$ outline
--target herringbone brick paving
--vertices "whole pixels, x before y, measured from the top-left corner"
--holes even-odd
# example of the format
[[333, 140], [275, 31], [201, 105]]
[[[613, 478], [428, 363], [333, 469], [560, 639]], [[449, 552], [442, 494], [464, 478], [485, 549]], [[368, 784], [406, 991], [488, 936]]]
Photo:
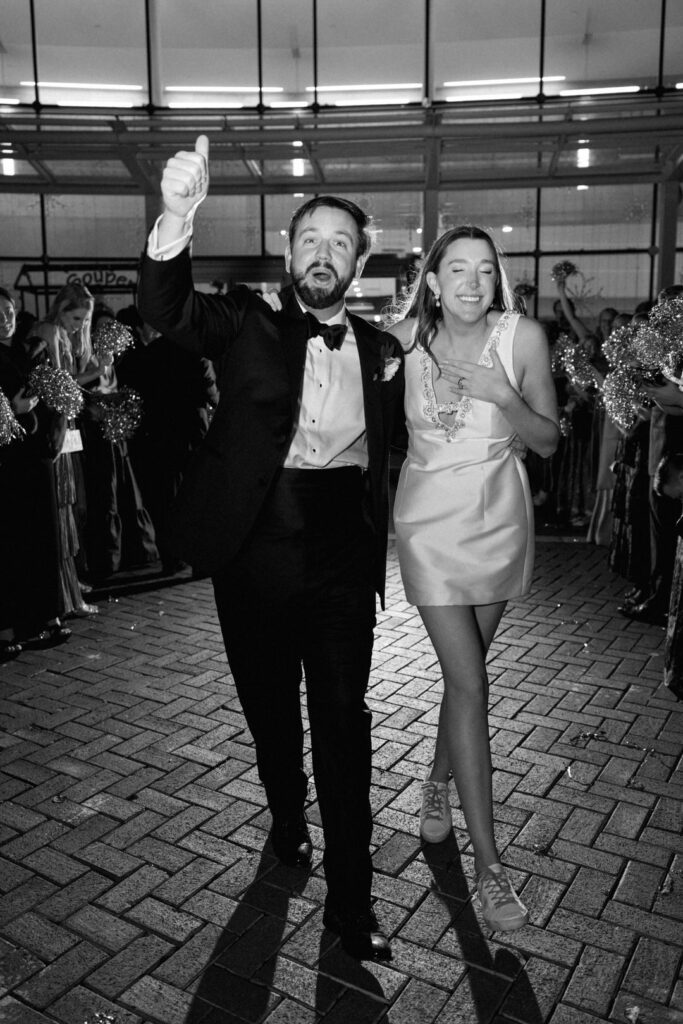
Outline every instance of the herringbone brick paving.
[[10, 1024], [200, 1024], [514, 1024], [591, 1024], [605, 1020], [657, 1024], [683, 1021], [682, 949], [683, 867], [680, 704], [661, 686], [663, 630], [619, 619], [615, 607], [624, 583], [606, 571], [604, 551], [581, 543], [541, 542], [533, 593], [509, 607], [490, 656], [492, 738], [497, 831], [505, 861], [531, 911], [531, 924], [517, 933], [488, 935], [472, 897], [473, 868], [462, 816], [454, 807], [454, 838], [424, 849], [417, 838], [420, 784], [431, 755], [440, 697], [439, 669], [416, 612], [404, 600], [394, 553], [390, 557], [387, 610], [379, 619], [369, 701], [373, 713], [375, 893], [379, 918], [393, 936], [394, 961], [386, 965], [357, 964], [322, 927], [321, 833], [312, 784], [309, 812], [316, 854], [311, 875], [278, 865], [266, 841], [269, 823], [248, 734], [227, 669], [208, 581], [188, 582], [103, 603], [98, 619], [77, 622], [71, 643], [0, 667], [2, 734], [0, 749], [0, 1021]]

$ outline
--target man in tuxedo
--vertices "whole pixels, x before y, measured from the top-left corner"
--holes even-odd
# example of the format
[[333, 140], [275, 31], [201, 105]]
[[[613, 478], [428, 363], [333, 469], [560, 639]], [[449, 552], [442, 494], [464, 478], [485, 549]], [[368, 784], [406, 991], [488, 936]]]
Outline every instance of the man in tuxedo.
[[229, 665], [255, 746], [258, 769], [273, 819], [271, 839], [275, 854], [286, 864], [309, 866], [312, 850], [304, 812], [308, 781], [304, 771], [300, 684], [305, 677], [314, 777], [325, 842], [323, 864], [328, 888], [323, 923], [340, 937], [346, 951], [359, 958], [389, 959], [391, 950], [371, 908], [370, 715], [365, 703], [375, 622], [375, 592], [383, 596], [388, 520], [388, 445], [394, 406], [402, 388], [402, 364], [392, 340], [344, 308], [344, 295], [353, 278], [360, 275], [370, 246], [369, 219], [354, 203], [332, 196], [317, 197], [295, 211], [284, 261], [294, 284], [281, 292], [283, 312], [275, 312], [244, 286], [222, 295], [206, 295], [193, 290], [189, 244], [194, 213], [208, 191], [208, 138], [199, 136], [194, 151], [182, 151], [168, 161], [162, 179], [163, 212], [153, 229], [141, 270], [139, 308], [143, 318], [167, 338], [212, 361], [217, 368], [220, 398], [208, 435], [190, 465], [173, 512], [171, 539], [178, 557], [211, 576]]

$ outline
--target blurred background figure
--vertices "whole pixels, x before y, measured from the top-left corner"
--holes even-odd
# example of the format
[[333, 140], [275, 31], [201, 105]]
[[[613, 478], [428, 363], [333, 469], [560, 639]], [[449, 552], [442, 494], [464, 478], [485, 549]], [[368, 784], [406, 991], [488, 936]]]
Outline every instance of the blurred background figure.
[[26, 396], [26, 382], [36, 358], [41, 359], [40, 346], [32, 346], [35, 359], [15, 333], [16, 310], [13, 296], [5, 289], [0, 287], [0, 387], [24, 433], [0, 448], [0, 663], [19, 656], [27, 639], [34, 646], [48, 646], [69, 640], [71, 632], [58, 618], [64, 609], [61, 599], [59, 534], [55, 475], [52, 460], [57, 457], [60, 430], [52, 431], [53, 414], [38, 398]]
[[168, 511], [176, 496], [191, 453], [203, 441], [219, 396], [214, 368], [210, 361], [187, 352], [162, 338], [158, 332], [143, 322], [135, 306], [129, 306], [119, 312], [118, 319], [134, 331], [135, 345], [123, 354], [117, 366], [120, 384], [130, 386], [141, 395], [143, 404], [142, 423], [129, 445], [133, 467], [154, 526], [164, 574], [174, 574], [186, 567], [170, 554], [165, 544], [164, 532]]
[[114, 573], [154, 564], [160, 559], [151, 518], [144, 505], [131, 463], [126, 439], [109, 439], [105, 434], [105, 409], [119, 400], [118, 375], [110, 352], [98, 350], [98, 330], [108, 324], [117, 324], [113, 310], [105, 304], [95, 304], [92, 320], [92, 337], [95, 350], [92, 361], [97, 372], [85, 383], [86, 401], [81, 420], [84, 442], [84, 470], [88, 513], [85, 532], [89, 578], [94, 585], [100, 585]]
[[[82, 455], [82, 439], [75, 423], [72, 419], [68, 424], [71, 440], [68, 452], [62, 448], [54, 463], [59, 518], [60, 568], [61, 600], [65, 615], [81, 616], [97, 614], [98, 606], [85, 602], [80, 581], [87, 572], [84, 539], [87, 513]], [[94, 306], [94, 298], [88, 289], [78, 281], [63, 286], [57, 293], [45, 319], [31, 326], [31, 337], [45, 340], [47, 361], [55, 368], [65, 370], [80, 384], [88, 383], [98, 371], [93, 369], [90, 325]]]

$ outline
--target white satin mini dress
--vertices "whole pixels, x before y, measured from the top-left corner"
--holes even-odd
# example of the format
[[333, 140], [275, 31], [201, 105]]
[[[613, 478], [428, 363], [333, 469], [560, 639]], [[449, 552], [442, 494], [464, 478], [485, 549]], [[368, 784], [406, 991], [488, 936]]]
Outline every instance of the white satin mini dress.
[[[409, 437], [408, 455], [401, 469], [394, 509], [398, 556], [406, 597], [410, 604], [428, 606], [488, 604], [521, 596], [530, 589], [534, 556], [534, 514], [526, 468], [512, 446], [516, 434], [496, 405], [463, 395], [450, 415], [439, 411], [432, 381], [439, 371], [427, 352], [416, 346], [405, 355], [406, 409]], [[478, 363], [491, 366], [491, 351], [495, 346], [512, 386], [520, 392], [513, 370], [513, 345], [520, 314], [504, 312], [490, 333]]]

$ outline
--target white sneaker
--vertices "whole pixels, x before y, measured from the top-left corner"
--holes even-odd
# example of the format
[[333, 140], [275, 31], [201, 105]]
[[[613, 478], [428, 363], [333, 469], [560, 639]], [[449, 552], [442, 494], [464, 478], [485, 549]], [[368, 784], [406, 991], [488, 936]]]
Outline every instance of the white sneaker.
[[452, 829], [452, 819], [448, 796], [448, 783], [426, 781], [422, 786], [422, 802], [420, 820], [420, 834], [425, 841], [431, 843], [438, 843], [446, 839]]
[[477, 890], [485, 923], [493, 931], [511, 931], [522, 927], [528, 923], [529, 912], [515, 892], [504, 868], [501, 864], [495, 864], [484, 869], [477, 874]]

